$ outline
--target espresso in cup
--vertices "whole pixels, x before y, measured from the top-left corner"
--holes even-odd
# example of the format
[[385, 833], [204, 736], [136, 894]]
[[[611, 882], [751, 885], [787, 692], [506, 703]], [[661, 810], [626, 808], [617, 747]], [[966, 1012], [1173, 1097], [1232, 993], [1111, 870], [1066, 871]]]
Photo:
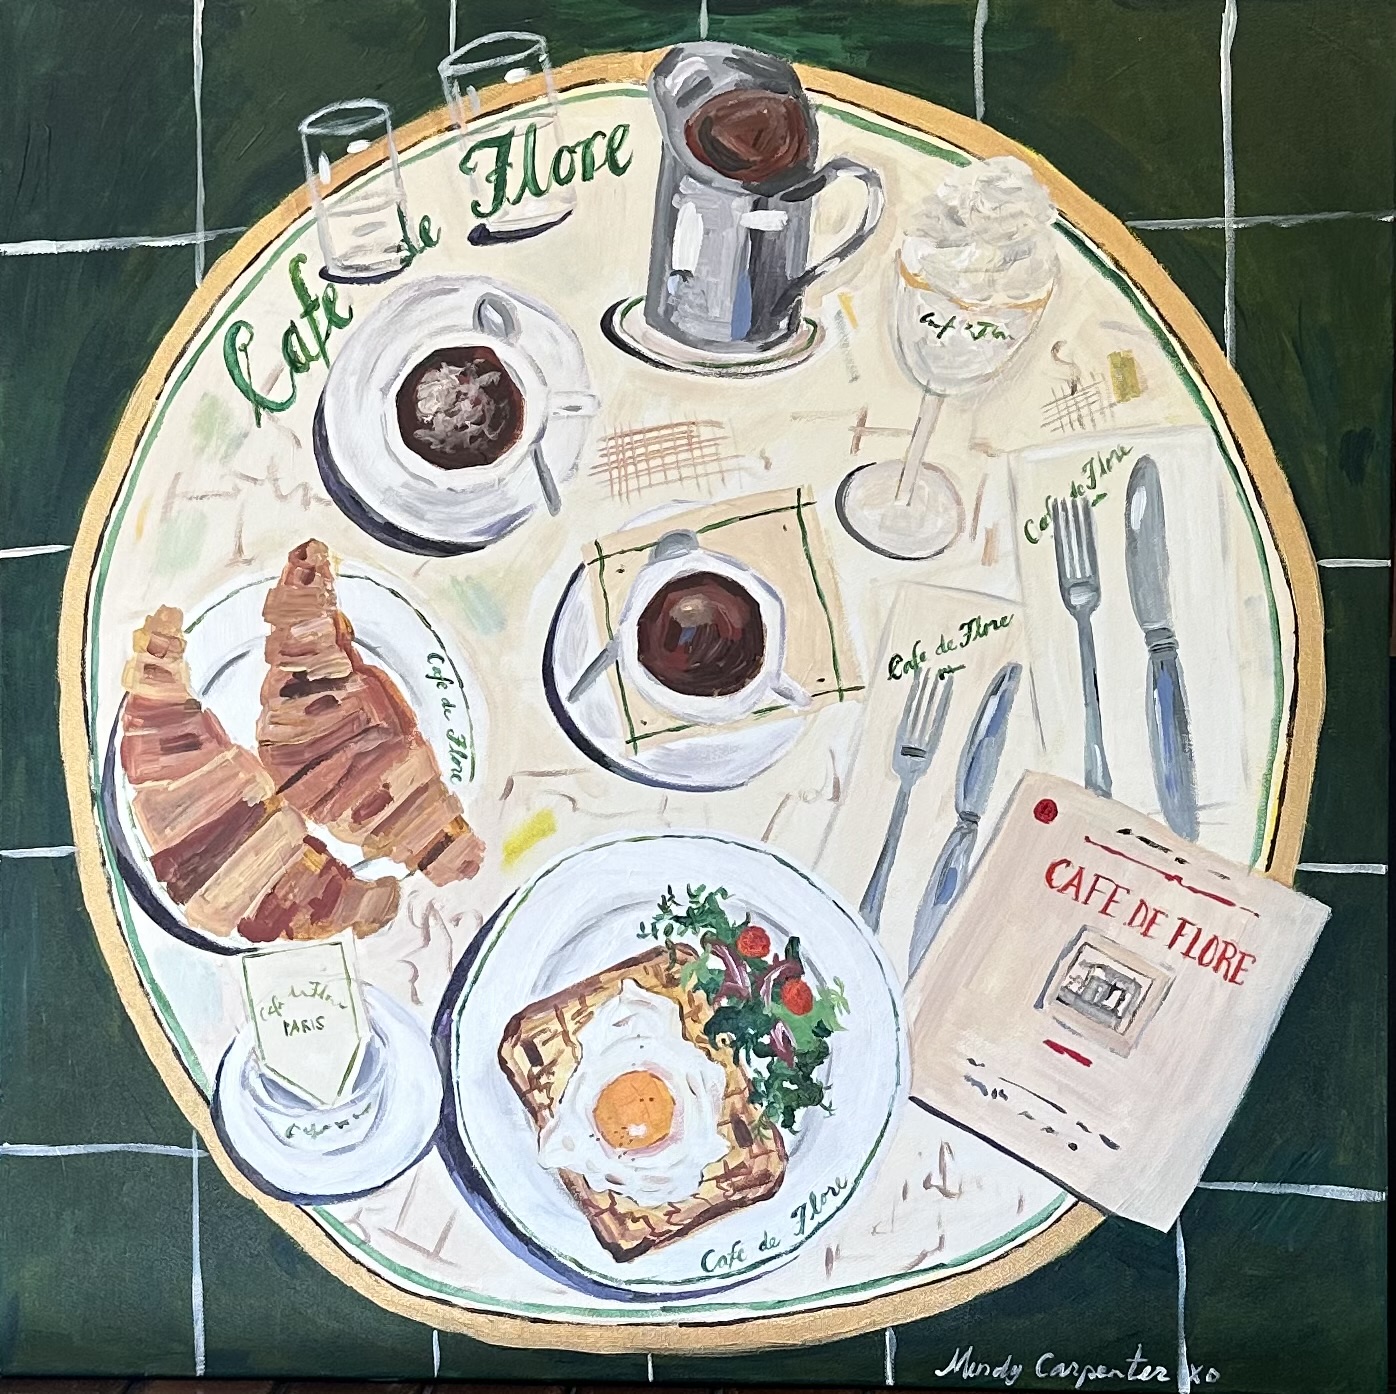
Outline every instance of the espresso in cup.
[[428, 463], [445, 470], [492, 465], [518, 443], [524, 424], [524, 398], [517, 382], [490, 347], [478, 345], [438, 348], [416, 365], [407, 375], [396, 395], [397, 419], [404, 443]]
[[811, 160], [811, 146], [808, 120], [803, 102], [791, 95], [755, 88], [735, 88], [708, 98], [684, 123], [684, 142], [696, 160], [727, 178], [745, 184], [763, 184], [783, 174], [805, 168]]
[[695, 571], [675, 577], [659, 588], [644, 608], [638, 620], [636, 642], [639, 665], [662, 686], [685, 697], [719, 698], [742, 691], [761, 674], [765, 658], [765, 628], [758, 600], [735, 579], [709, 571]]

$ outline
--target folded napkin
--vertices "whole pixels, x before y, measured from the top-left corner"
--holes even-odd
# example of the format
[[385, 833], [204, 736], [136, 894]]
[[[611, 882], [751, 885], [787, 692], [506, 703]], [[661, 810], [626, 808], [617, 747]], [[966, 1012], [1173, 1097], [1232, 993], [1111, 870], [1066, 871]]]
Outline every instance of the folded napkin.
[[[584, 562], [593, 609], [600, 632], [610, 641], [630, 588], [658, 539], [669, 531], [692, 530], [706, 548], [740, 560], [764, 578], [782, 597], [787, 621], [785, 672], [811, 694], [813, 710], [859, 696], [863, 681], [844, 616], [834, 567], [814, 510], [812, 490], [802, 487], [746, 496], [693, 509], [598, 539], [584, 548]], [[654, 707], [625, 683], [619, 665], [612, 665], [607, 678], [619, 711], [627, 748], [634, 752], [712, 729], [688, 723]], [[773, 704], [722, 727], [726, 731], [805, 714], [783, 704]]]
[[[865, 704], [862, 728], [839, 808], [814, 868], [852, 903], [858, 904], [875, 869], [900, 783], [892, 768], [893, 747], [917, 667], [952, 670], [953, 684], [944, 730], [929, 768], [914, 786], [878, 929], [879, 937], [898, 971], [905, 967], [915, 915], [938, 855], [957, 820], [955, 799], [959, 764], [985, 691], [1006, 663], [1027, 664], [1028, 648], [1021, 607], [991, 595], [907, 582], [895, 592]], [[1008, 720], [1004, 750], [982, 822], [975, 860], [1023, 771], [1040, 765], [1042, 750], [1031, 702], [1028, 673], [1024, 670]]]
[[1060, 596], [1049, 503], [1079, 487], [1093, 500], [1102, 598], [1093, 620], [1104, 743], [1116, 799], [1153, 816], [1159, 815], [1146, 716], [1148, 659], [1144, 637], [1132, 609], [1126, 571], [1124, 505], [1131, 469], [1142, 456], [1152, 456], [1159, 469], [1170, 558], [1172, 614], [1191, 727], [1203, 842], [1239, 860], [1250, 861], [1260, 776], [1268, 766], [1268, 752], [1246, 750], [1247, 730], [1269, 727], [1264, 713], [1248, 721], [1243, 677], [1262, 698], [1270, 696], [1274, 654], [1240, 647], [1242, 593], [1261, 606], [1265, 581], [1254, 564], [1254, 541], [1238, 533], [1240, 513], [1223, 505], [1228, 471], [1209, 429], [1199, 427], [1103, 435], [1025, 451], [1012, 462], [1016, 537], [1036, 700], [1052, 771], [1080, 783], [1084, 776], [1084, 703], [1075, 623]]

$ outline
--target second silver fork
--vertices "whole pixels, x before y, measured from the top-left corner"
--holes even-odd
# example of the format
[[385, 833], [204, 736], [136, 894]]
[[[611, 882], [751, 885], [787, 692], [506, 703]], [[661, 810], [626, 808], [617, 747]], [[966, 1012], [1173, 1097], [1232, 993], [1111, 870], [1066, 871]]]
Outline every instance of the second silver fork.
[[887, 831], [877, 863], [860, 905], [860, 915], [871, 930], [877, 932], [888, 883], [907, 815], [912, 788], [929, 768], [946, 721], [953, 683], [953, 674], [933, 673], [924, 666], [916, 671], [896, 734], [892, 755], [892, 771], [900, 781]]
[[1084, 757], [1084, 781], [1088, 790], [1109, 798], [1112, 784], [1105, 752], [1092, 618], [1102, 599], [1093, 514], [1089, 500], [1081, 494], [1064, 503], [1055, 499], [1051, 509], [1060, 594], [1077, 627], [1083, 694], [1085, 736]]

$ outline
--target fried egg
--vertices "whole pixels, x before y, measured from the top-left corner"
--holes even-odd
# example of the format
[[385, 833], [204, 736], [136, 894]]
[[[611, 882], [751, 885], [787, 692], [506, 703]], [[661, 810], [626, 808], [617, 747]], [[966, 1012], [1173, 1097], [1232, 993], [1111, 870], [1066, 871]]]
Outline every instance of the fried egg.
[[654, 1206], [697, 1194], [706, 1168], [726, 1155], [730, 1145], [718, 1129], [727, 1072], [683, 1035], [678, 1005], [672, 999], [652, 993], [626, 978], [618, 994], [606, 1001], [576, 1036], [581, 1055], [553, 1114], [539, 1136], [539, 1160], [545, 1168], [578, 1172], [592, 1189], [613, 1191], [641, 1204]]

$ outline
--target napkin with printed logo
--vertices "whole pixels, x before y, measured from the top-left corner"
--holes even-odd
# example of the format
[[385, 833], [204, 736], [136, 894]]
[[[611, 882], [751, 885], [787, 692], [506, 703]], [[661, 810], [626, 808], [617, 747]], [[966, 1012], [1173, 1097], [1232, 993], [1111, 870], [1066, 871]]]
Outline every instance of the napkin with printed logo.
[[899, 972], [906, 967], [916, 919], [940, 851], [961, 821], [961, 774], [985, 705], [1001, 693], [996, 719], [1003, 729], [989, 768], [981, 754], [977, 786], [963, 815], [987, 829], [967, 858], [971, 867], [1023, 770], [1039, 766], [1042, 752], [1023, 673], [1028, 650], [1020, 606], [977, 592], [906, 582], [895, 590], [868, 687], [863, 721], [837, 814], [816, 865], [818, 872], [855, 905], [861, 900], [875, 869], [898, 795], [899, 779], [892, 765], [899, 727], [918, 674], [940, 675], [951, 684], [945, 722], [931, 765], [912, 788], [905, 821], [876, 927], [880, 941]]
[[[598, 632], [611, 641], [630, 590], [660, 537], [677, 530], [693, 531], [704, 549], [744, 564], [775, 589], [783, 604], [786, 620], [784, 671], [811, 696], [806, 712], [861, 696], [863, 680], [844, 615], [834, 568], [814, 507], [812, 490], [803, 487], [757, 494], [700, 507], [598, 539], [584, 548], [585, 576]], [[632, 754], [711, 729], [679, 718], [651, 703], [626, 681], [620, 665], [611, 665], [606, 678], [617, 707], [625, 746]], [[724, 731], [799, 716], [805, 712], [774, 699], [747, 716], [723, 725]]]
[[913, 1095], [938, 1113], [988, 1139], [1101, 1208], [1164, 1231], [1175, 1222], [1232, 1117], [1329, 914], [1326, 906], [1176, 837], [1166, 826], [1051, 775], [1025, 775], [963, 897], [952, 911], [911, 990]]

